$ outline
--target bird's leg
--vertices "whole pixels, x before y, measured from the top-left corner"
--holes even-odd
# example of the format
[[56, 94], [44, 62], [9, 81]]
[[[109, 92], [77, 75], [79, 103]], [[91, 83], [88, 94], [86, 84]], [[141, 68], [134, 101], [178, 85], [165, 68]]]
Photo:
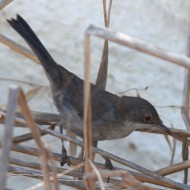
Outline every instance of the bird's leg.
[[[62, 146], [61, 157], [60, 165], [63, 166], [66, 162], [68, 165], [69, 167], [71, 165], [70, 162], [68, 155], [67, 157], [67, 152], [64, 145], [64, 141], [65, 140], [61, 139]], [[63, 135], [63, 129], [62, 125], [59, 125], [61, 135], [62, 133]]]
[[[105, 160], [105, 169], [109, 169], [112, 170], [113, 168], [113, 167], [112, 163], [110, 159], [103, 156], [102, 156]], [[98, 142], [99, 141], [93, 141], [93, 146], [97, 148]], [[93, 156], [94, 159], [95, 155], [95, 153]]]
[[[97, 148], [98, 142], [99, 141], [93, 141], [92, 144], [93, 147]], [[95, 153], [93, 153], [92, 158], [93, 162], [95, 158]]]
[[[102, 156], [105, 160], [105, 169], [107, 169], [112, 170], [113, 168], [113, 167], [112, 163], [110, 159], [103, 156]], [[94, 147], [96, 147], [97, 149], [98, 141], [93, 141], [93, 143], [92, 143]], [[110, 177], [107, 178], [107, 183], [109, 183]], [[95, 156], [95, 154], [93, 154], [93, 159]]]

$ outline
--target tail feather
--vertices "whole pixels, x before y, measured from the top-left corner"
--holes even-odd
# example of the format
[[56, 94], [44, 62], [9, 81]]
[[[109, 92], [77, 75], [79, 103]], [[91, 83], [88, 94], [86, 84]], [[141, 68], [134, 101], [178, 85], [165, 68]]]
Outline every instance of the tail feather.
[[59, 70], [59, 66], [54, 60], [43, 45], [39, 39], [30, 27], [23, 18], [19, 15], [17, 15], [17, 19], [15, 19], [7, 20], [11, 27], [15, 29], [24, 39], [33, 51], [40, 61], [45, 70], [47, 76], [51, 83], [61, 86], [63, 85], [62, 82], [63, 82], [61, 74]]

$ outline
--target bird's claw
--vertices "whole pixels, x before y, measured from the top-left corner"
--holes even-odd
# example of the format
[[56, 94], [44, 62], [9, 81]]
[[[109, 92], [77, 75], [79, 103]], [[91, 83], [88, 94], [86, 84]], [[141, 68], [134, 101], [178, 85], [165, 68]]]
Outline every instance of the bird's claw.
[[61, 166], [65, 166], [63, 165], [67, 163], [69, 167], [70, 166], [71, 166], [70, 160], [67, 154], [67, 152], [65, 148], [64, 147], [63, 145], [62, 150], [61, 159], [60, 164]]
[[66, 155], [64, 156], [62, 156], [60, 163], [60, 165], [63, 167], [67, 162], [68, 166], [71, 166], [71, 164], [68, 156]]
[[111, 160], [107, 158], [105, 160], [105, 169], [113, 170], [113, 166]]

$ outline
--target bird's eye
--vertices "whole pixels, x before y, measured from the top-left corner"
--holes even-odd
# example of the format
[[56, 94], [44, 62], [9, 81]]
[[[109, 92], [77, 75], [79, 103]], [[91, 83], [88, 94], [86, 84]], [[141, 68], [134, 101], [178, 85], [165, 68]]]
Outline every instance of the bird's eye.
[[153, 118], [149, 115], [144, 115], [143, 120], [146, 122], [148, 122]]

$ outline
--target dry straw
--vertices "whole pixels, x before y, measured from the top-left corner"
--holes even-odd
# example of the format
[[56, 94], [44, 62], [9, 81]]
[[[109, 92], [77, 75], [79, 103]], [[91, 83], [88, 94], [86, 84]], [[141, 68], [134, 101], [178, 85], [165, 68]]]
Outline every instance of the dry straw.
[[[30, 189], [42, 186], [47, 190], [54, 189], [59, 190], [61, 184], [80, 189], [111, 189], [124, 189], [128, 188], [141, 190], [146, 189], [159, 189], [148, 184], [157, 185], [159, 187], [186, 190], [190, 188], [187, 184], [188, 174], [188, 169], [190, 166], [190, 160], [188, 160], [188, 152], [190, 132], [189, 106], [190, 66], [189, 52], [190, 47], [189, 36], [188, 37], [187, 56], [182, 56], [160, 48], [154, 45], [121, 33], [115, 32], [109, 29], [112, 0], [109, 1], [108, 10], [107, 9], [105, 0], [102, 0], [103, 4], [105, 27], [101, 27], [92, 25], [87, 28], [85, 34], [85, 84], [84, 89], [85, 95], [84, 100], [85, 104], [84, 127], [84, 143], [77, 139], [53, 130], [55, 126], [61, 118], [56, 114], [36, 112], [30, 111], [27, 102], [37, 93], [41, 86], [32, 84], [31, 90], [25, 95], [19, 87], [10, 88], [9, 95], [9, 100], [7, 106], [1, 108], [0, 115], [0, 122], [4, 124], [5, 133], [3, 141], [1, 144], [2, 149], [1, 153], [0, 174], [0, 189], [5, 190], [7, 171], [12, 175], [20, 175], [42, 180], [43, 181]], [[105, 39], [99, 71], [96, 83], [100, 88], [105, 89], [107, 77], [108, 59], [108, 53], [109, 41], [111, 41], [162, 59], [183, 67], [187, 69], [184, 88], [184, 97], [182, 113], [188, 131], [184, 130], [171, 129], [173, 138], [182, 142], [182, 152], [183, 162], [166, 167], [153, 172], [143, 167], [102, 150], [98, 148], [92, 147], [91, 120], [90, 81], [90, 38], [92, 35]], [[85, 149], [85, 159], [76, 158], [71, 156], [69, 158], [73, 168], [67, 169], [56, 167], [55, 162], [60, 160], [61, 155], [50, 151], [43, 141], [41, 137], [47, 134], [66, 141], [81, 147]], [[28, 49], [20, 45], [0, 33], [0, 42], [17, 52], [29, 58], [38, 63], [40, 62], [35, 55]], [[103, 164], [93, 162], [93, 158], [95, 153], [100, 155], [107, 159], [113, 160], [134, 170], [127, 169], [115, 168], [111, 171], [103, 169]], [[40, 157], [40, 163], [17, 159], [10, 157], [10, 151], [24, 154], [24, 155]], [[29, 127], [31, 132], [26, 134], [17, 136], [12, 139], [12, 132], [13, 126], [18, 127]], [[165, 177], [167, 175], [176, 173], [184, 170], [184, 183], [179, 183]], [[26, 142], [34, 138], [38, 148], [34, 148], [18, 143]], [[163, 131], [142, 129], [141, 132], [146, 132], [167, 135]], [[2, 9], [12, 1], [4, 0], [0, 2], [0, 8]], [[84, 172], [79, 172], [78, 168], [85, 166]], [[19, 109], [23, 114], [15, 112], [18, 111], [17, 104], [21, 107]], [[109, 176], [109, 184], [105, 183]]]

